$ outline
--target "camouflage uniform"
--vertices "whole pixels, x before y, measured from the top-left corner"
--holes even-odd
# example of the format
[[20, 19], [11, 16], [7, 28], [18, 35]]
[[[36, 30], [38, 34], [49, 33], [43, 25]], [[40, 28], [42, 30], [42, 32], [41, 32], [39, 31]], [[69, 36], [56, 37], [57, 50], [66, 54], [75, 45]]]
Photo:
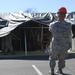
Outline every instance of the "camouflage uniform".
[[50, 62], [50, 66], [52, 70], [53, 68], [54, 70], [55, 64], [56, 57], [59, 61], [58, 64], [58, 67], [62, 69], [63, 68], [65, 67], [65, 59], [68, 49], [72, 48], [71, 47], [71, 30], [72, 26], [71, 23], [65, 21], [61, 21], [59, 20], [50, 24], [49, 31], [51, 31], [53, 36], [51, 44], [51, 54], [49, 58]]

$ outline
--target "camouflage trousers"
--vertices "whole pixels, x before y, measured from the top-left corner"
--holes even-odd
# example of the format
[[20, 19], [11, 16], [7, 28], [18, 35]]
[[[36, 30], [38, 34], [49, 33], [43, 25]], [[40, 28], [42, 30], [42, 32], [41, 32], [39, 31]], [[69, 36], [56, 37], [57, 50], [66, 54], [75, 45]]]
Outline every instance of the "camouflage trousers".
[[49, 62], [50, 60], [49, 65], [51, 69], [54, 69], [56, 64], [56, 59], [58, 59], [58, 68], [62, 69], [63, 68], [65, 67], [65, 59], [67, 56], [67, 50], [63, 50], [57, 51], [58, 50], [54, 51], [56, 50], [52, 51], [49, 57]]

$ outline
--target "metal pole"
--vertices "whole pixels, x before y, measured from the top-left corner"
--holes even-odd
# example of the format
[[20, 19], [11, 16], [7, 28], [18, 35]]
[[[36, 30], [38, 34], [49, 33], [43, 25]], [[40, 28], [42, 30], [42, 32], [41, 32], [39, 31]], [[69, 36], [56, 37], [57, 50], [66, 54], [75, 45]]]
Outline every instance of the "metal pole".
[[26, 57], [27, 55], [27, 45], [26, 34], [25, 29], [24, 31], [24, 41], [25, 47], [24, 45], [25, 52]]

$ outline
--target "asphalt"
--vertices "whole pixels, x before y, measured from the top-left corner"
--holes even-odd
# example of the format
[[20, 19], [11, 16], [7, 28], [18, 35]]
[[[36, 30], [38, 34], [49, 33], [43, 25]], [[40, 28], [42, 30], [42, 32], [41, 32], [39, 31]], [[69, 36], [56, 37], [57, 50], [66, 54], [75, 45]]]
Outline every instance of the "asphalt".
[[[0, 56], [0, 60], [12, 59], [16, 59], [29, 60], [48, 60], [49, 55], [31, 55], [27, 56], [21, 55], [8, 55], [10, 56], [6, 55], [2, 55], [4, 56]], [[68, 56], [66, 60], [66, 66], [63, 70], [65, 74], [62, 75], [74, 75], [75, 75], [75, 53], [68, 53]], [[58, 75], [60, 74], [55, 74]], [[67, 73], [68, 73], [69, 74], [67, 74]]]

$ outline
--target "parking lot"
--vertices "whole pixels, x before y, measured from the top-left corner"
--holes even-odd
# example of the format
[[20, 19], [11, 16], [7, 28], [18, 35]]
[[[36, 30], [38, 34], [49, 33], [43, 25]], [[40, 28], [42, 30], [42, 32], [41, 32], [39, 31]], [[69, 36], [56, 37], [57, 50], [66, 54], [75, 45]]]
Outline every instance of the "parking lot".
[[0, 60], [0, 75], [49, 75], [48, 72], [49, 71], [48, 60], [19, 60], [15, 59], [17, 60], [12, 59], [8, 59], [6, 60]]
[[[29, 58], [30, 57], [27, 58], [23, 57], [25, 58], [22, 57], [21, 59], [16, 59], [18, 58], [14, 59], [16, 58], [10, 59], [12, 58], [7, 59], [9, 58], [5, 59], [0, 59], [0, 75], [50, 75], [49, 72], [50, 68], [49, 67], [49, 62], [48, 58], [43, 57], [42, 59], [41, 57], [35, 58], [31, 58], [33, 57]], [[66, 66], [63, 71], [64, 71], [65, 74], [63, 75], [75, 75], [75, 57], [74, 56], [72, 57], [73, 56], [69, 57], [70, 58], [66, 59]], [[57, 64], [55, 69], [56, 71], [57, 68]], [[56, 63], [58, 62], [57, 60]], [[60, 74], [55, 74], [58, 75]]]

